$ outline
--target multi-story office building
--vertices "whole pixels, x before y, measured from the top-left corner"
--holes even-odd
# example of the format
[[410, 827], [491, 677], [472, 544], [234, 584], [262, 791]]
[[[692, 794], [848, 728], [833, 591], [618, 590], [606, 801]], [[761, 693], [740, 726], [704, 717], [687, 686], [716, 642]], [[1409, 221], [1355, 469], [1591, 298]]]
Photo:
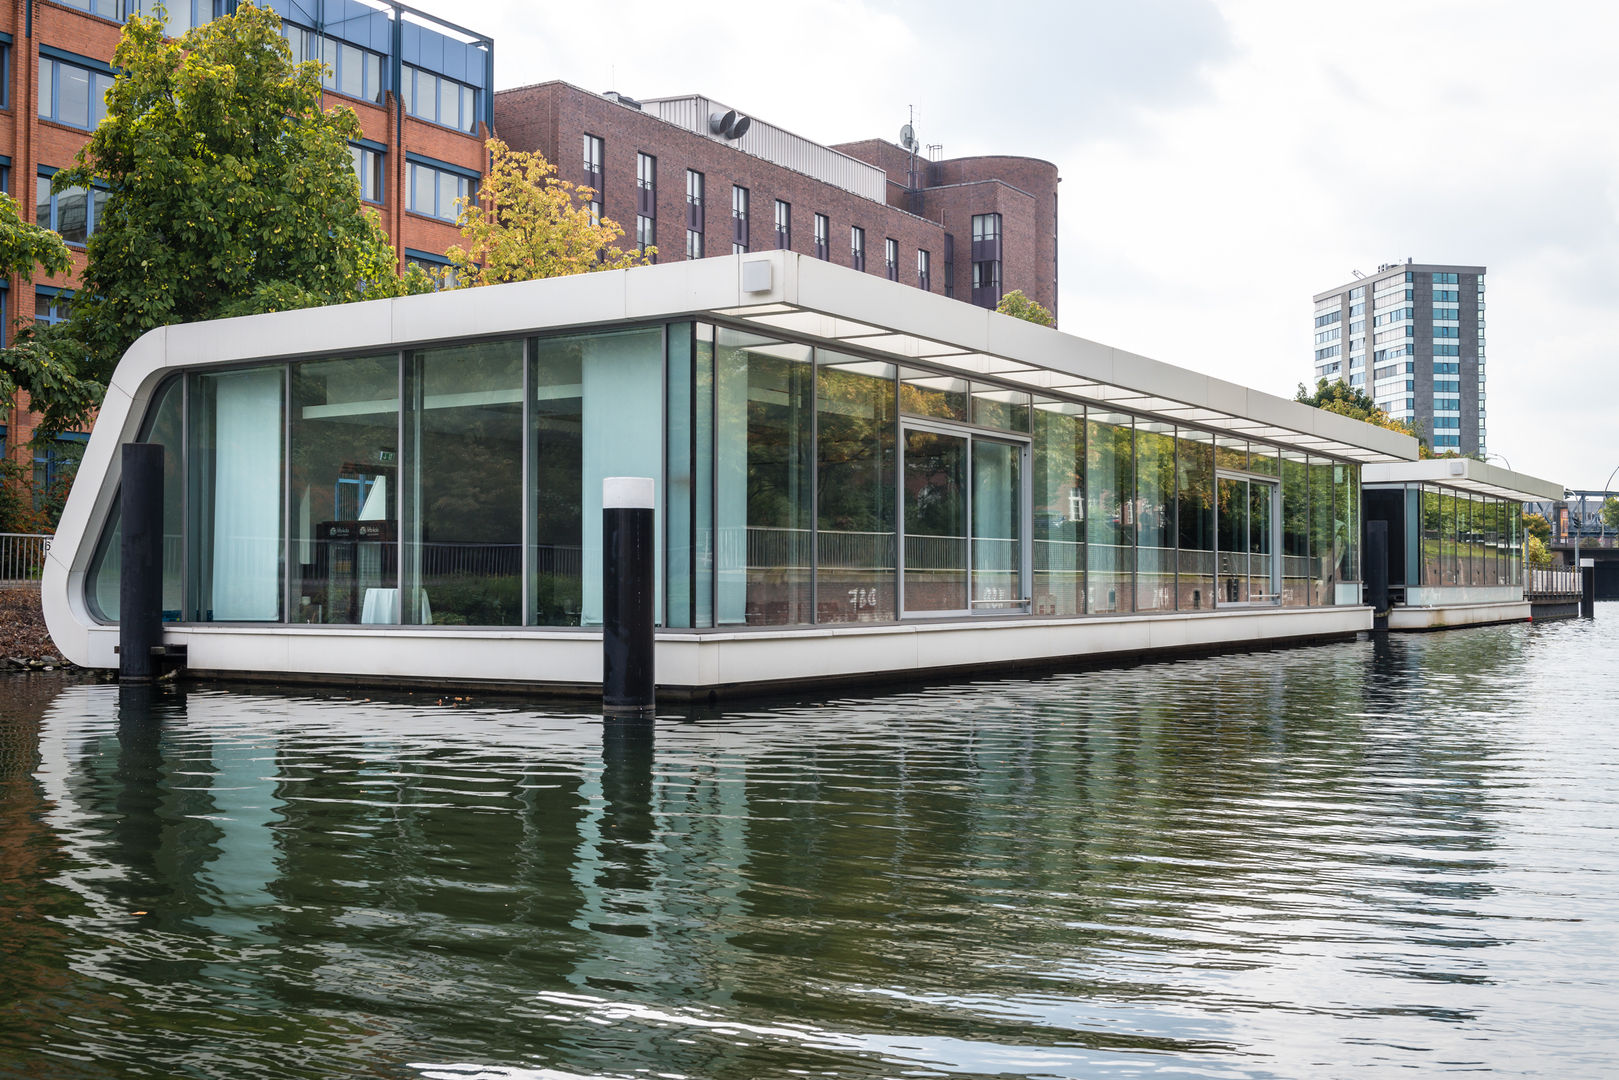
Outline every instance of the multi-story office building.
[[880, 139], [824, 146], [697, 95], [637, 101], [612, 92], [603, 96], [555, 80], [495, 94], [495, 127], [512, 148], [540, 152], [558, 168], [558, 178], [595, 189], [599, 211], [624, 227], [628, 245], [656, 246], [659, 262], [774, 249], [791, 250], [992, 309], [1006, 291], [1019, 290], [1057, 313], [1057, 167], [1027, 156], [989, 156], [930, 161], [922, 152]]
[[[327, 66], [324, 105], [349, 107], [358, 115], [363, 135], [351, 148], [364, 202], [377, 211], [403, 262], [443, 263], [443, 251], [460, 240], [453, 199], [473, 193], [484, 170], [492, 107], [493, 49], [492, 40], [389, 0], [260, 0], [281, 15], [294, 60], [321, 59]], [[156, 0], [20, 0], [0, 7], [0, 187], [20, 202], [24, 216], [55, 228], [67, 240], [75, 265], [67, 279], [39, 282], [0, 279], [0, 336], [8, 333], [12, 319], [31, 311], [40, 322], [61, 321], [83, 265], [86, 239], [95, 229], [105, 195], [84, 189], [51, 193], [50, 176], [71, 164], [104, 114], [104, 97], [116, 74], [111, 63], [126, 18], [156, 8]], [[15, 461], [33, 456], [37, 481], [50, 486], [59, 456], [52, 447], [29, 447], [34, 427], [25, 395], [0, 428], [0, 440]], [[235, 9], [237, 0], [167, 0], [167, 28], [174, 36]]]
[[1484, 457], [1486, 448], [1485, 266], [1385, 263], [1376, 273], [1314, 296], [1314, 377], [1340, 380], [1366, 393], [1394, 419], [1408, 421], [1436, 453], [1458, 452], [1465, 456]]

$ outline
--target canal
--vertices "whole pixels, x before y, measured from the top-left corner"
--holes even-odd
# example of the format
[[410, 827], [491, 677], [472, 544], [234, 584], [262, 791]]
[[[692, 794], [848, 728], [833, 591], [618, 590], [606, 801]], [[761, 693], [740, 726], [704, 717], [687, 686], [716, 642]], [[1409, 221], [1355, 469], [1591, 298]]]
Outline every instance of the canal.
[[1028, 679], [1001, 679], [890, 694], [664, 713], [649, 732], [569, 710], [472, 699], [192, 687], [121, 699], [119, 688], [30, 675], [0, 679], [0, 1077], [462, 1078], [1057, 1077], [1285, 1077], [1467, 1072], [1556, 1077], [1605, 1075], [1619, 1046], [1619, 875], [1619, 604], [1601, 604], [1597, 620], [1471, 630]]

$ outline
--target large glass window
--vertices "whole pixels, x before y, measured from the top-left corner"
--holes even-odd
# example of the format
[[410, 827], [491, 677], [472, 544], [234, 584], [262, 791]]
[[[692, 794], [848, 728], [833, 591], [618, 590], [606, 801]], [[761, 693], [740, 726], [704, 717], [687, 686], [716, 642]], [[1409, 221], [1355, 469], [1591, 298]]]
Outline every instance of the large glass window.
[[1135, 487], [1133, 419], [1129, 414], [1090, 411], [1087, 420], [1086, 494], [1087, 498], [1087, 571], [1088, 609], [1096, 614], [1132, 611], [1134, 552], [1134, 499]]
[[1134, 513], [1136, 524], [1136, 611], [1174, 610], [1176, 606], [1175, 582], [1176, 578], [1176, 450], [1173, 424], [1142, 420], [1136, 424], [1136, 489]]
[[101, 188], [68, 187], [53, 193], [50, 175], [38, 175], [36, 187], [36, 221], [40, 225], [58, 232], [67, 243], [84, 244], [97, 227], [104, 212], [109, 193]]
[[1318, 605], [1334, 604], [1339, 544], [1347, 541], [1347, 524], [1336, 506], [1332, 462], [1313, 456], [1309, 464], [1311, 559], [1313, 572], [1312, 603]]
[[1033, 410], [1032, 476], [1033, 500], [1033, 570], [1032, 611], [1037, 614], [1076, 615], [1084, 613], [1085, 539], [1085, 409], [1077, 403], [1036, 399]]
[[1311, 585], [1309, 507], [1309, 475], [1306, 454], [1285, 450], [1282, 454], [1282, 602], [1284, 606], [1308, 606], [1311, 602]]
[[[160, 444], [164, 449], [162, 609], [164, 622], [180, 620], [182, 607], [184, 472], [183, 418], [184, 387], [182, 378], [173, 378], [157, 390], [139, 441]], [[93, 611], [103, 620], [116, 621], [120, 618], [121, 510], [116, 503], [90, 568], [88, 594]]]
[[476, 197], [477, 180], [457, 172], [412, 160], [407, 167], [407, 207], [410, 211], [452, 222], [457, 220], [459, 212], [458, 200], [462, 206]]
[[92, 131], [106, 115], [105, 97], [113, 85], [114, 77], [110, 72], [49, 57], [41, 57], [38, 72], [38, 114], [40, 118]]
[[276, 621], [282, 617], [281, 590], [282, 439], [285, 366], [195, 376], [190, 402], [188, 508], [191, 549], [189, 618], [198, 621]]
[[[602, 617], [602, 481], [609, 476], [654, 477], [657, 507], [663, 508], [664, 399], [663, 394], [663, 328], [650, 328], [539, 339], [533, 342], [533, 420], [531, 436], [533, 520], [531, 556], [533, 621], [540, 625], [600, 625]], [[662, 571], [656, 586], [661, 618]], [[658, 564], [661, 568], [663, 540], [660, 535]]]
[[884, 621], [896, 618], [896, 423], [895, 370], [893, 365], [821, 351], [817, 379], [817, 623]]
[[399, 361], [396, 353], [382, 356], [306, 361], [292, 365], [289, 441], [291, 620], [319, 624], [399, 623], [397, 540], [399, 484]]
[[713, 329], [710, 324], [671, 324], [668, 345], [668, 443], [666, 468], [669, 490], [666, 515], [668, 559], [666, 625], [674, 627], [712, 626], [713, 558], [712, 539], [713, 475]]
[[322, 84], [325, 89], [363, 100], [380, 103], [383, 99], [383, 59], [381, 55], [353, 44], [330, 37], [324, 37], [313, 30], [291, 24], [283, 24], [283, 32], [295, 63], [313, 61], [322, 63]]
[[522, 625], [523, 347], [521, 341], [502, 341], [412, 353], [407, 366], [405, 431], [407, 478], [402, 490], [402, 622], [492, 626]]
[[1177, 441], [1176, 523], [1178, 532], [1178, 605], [1181, 610], [1199, 610], [1212, 607], [1215, 596], [1215, 487], [1213, 435], [1183, 428]]
[[411, 65], [401, 65], [401, 93], [407, 113], [415, 117], [464, 131], [473, 132], [477, 130], [477, 91], [472, 87]]
[[809, 346], [775, 341], [721, 328], [716, 342], [716, 483], [718, 624], [796, 625], [813, 621], [812, 548], [814, 370]]

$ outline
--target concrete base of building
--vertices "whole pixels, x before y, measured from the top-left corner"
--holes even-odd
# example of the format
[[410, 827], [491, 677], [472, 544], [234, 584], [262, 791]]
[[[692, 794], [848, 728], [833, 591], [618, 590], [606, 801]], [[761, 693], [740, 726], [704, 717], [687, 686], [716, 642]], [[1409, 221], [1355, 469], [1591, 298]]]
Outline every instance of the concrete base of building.
[[[1371, 609], [1358, 606], [1290, 609], [1273, 608], [1061, 619], [948, 619], [873, 625], [660, 632], [655, 645], [659, 694], [674, 699], [761, 694], [831, 684], [879, 684], [1135, 662], [1195, 653], [1269, 648], [1350, 638], [1371, 628]], [[468, 629], [449, 632], [437, 627], [335, 627], [215, 625], [166, 628], [165, 644], [187, 646], [189, 675], [400, 687], [466, 687], [586, 695], [600, 693], [602, 648], [600, 632], [587, 629]], [[87, 667], [116, 667], [117, 626], [90, 630]]]
[[1389, 614], [1389, 630], [1394, 631], [1416, 631], [1446, 629], [1526, 621], [1531, 618], [1531, 604], [1526, 600], [1507, 602], [1460, 603], [1426, 606], [1395, 606]]

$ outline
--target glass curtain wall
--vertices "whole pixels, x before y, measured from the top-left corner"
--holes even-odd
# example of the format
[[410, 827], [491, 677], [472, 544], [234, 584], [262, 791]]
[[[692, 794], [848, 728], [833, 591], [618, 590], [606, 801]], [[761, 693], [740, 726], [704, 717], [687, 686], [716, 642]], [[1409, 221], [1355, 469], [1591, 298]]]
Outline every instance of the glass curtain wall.
[[524, 345], [519, 339], [413, 352], [406, 359], [408, 467], [402, 493], [403, 567], [399, 620], [411, 624], [508, 626], [524, 624], [522, 580]]
[[1136, 572], [1135, 605], [1137, 611], [1175, 610], [1176, 604], [1176, 445], [1174, 425], [1141, 419], [1135, 426], [1136, 488], [1134, 512], [1136, 527]]
[[1214, 607], [1216, 546], [1215, 506], [1214, 435], [1182, 427], [1177, 440], [1177, 499], [1176, 520], [1178, 540], [1178, 605], [1181, 610], [1199, 610]]
[[1033, 563], [1032, 612], [1047, 615], [1077, 615], [1085, 612], [1085, 408], [1079, 404], [1038, 398], [1033, 405], [1032, 449]]
[[1087, 582], [1088, 610], [1094, 613], [1130, 612], [1133, 608], [1135, 462], [1134, 457], [1134, 421], [1130, 414], [1090, 410], [1086, 420]]
[[[163, 525], [164, 529], [162, 602], [164, 622], [180, 620], [183, 592], [184, 425], [183, 420], [184, 379], [172, 378], [155, 392], [148, 416], [139, 436], [140, 441], [164, 446]], [[120, 618], [121, 508], [116, 502], [89, 570], [89, 598], [93, 610], [106, 621], [116, 621]]]
[[291, 621], [320, 624], [399, 623], [397, 542], [398, 536], [399, 357], [395, 352], [383, 356], [305, 361], [291, 365], [291, 406], [288, 425], [289, 444]]
[[897, 451], [896, 372], [894, 365], [818, 350], [816, 380], [816, 431], [817, 623], [889, 622], [897, 617], [896, 455]]
[[1316, 605], [1331, 605], [1334, 599], [1338, 558], [1336, 545], [1345, 535], [1341, 530], [1343, 524], [1335, 509], [1335, 492], [1332, 462], [1312, 455], [1309, 463], [1310, 543], [1312, 578], [1311, 591], [1312, 603]]
[[814, 463], [812, 450], [815, 384], [812, 348], [720, 328], [715, 335], [716, 423], [715, 431], [718, 625], [793, 625], [813, 622], [812, 540]]
[[1307, 606], [1312, 602], [1311, 595], [1308, 463], [1306, 454], [1284, 450], [1280, 456], [1282, 483], [1283, 520], [1282, 525], [1282, 602], [1284, 606]]

